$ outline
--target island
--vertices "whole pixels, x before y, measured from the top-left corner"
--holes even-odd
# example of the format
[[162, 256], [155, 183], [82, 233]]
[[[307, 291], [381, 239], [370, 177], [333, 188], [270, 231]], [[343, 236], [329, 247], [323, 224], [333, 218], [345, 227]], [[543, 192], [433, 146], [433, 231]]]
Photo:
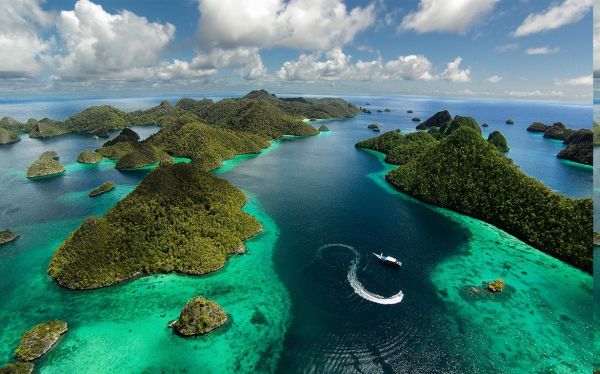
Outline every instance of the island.
[[489, 134], [487, 141], [491, 144], [495, 146], [500, 152], [505, 153], [509, 152], [510, 149], [507, 141], [503, 134], [499, 131], [494, 131]]
[[372, 123], [374, 124], [370, 124], [369, 123], [368, 128], [374, 131], [375, 132], [380, 132], [381, 130], [380, 126], [378, 125], [380, 124]]
[[390, 108], [386, 108], [385, 107], [384, 112], [388, 113], [392, 111], [391, 110]]
[[255, 90], [241, 98], [220, 100], [216, 102], [210, 99], [196, 100], [183, 98], [174, 105], [164, 99], [159, 105], [145, 110], [126, 112], [108, 105], [92, 106], [70, 117], [64, 121], [58, 121], [46, 118], [40, 120], [30, 119], [24, 124], [9, 117], [0, 120], [0, 128], [10, 131], [20, 131], [27, 132], [31, 138], [46, 138], [70, 133], [85, 134], [100, 137], [108, 137], [111, 131], [136, 126], [156, 125], [161, 126], [168, 121], [186, 116], [222, 127], [227, 124], [232, 127], [243, 126], [247, 121], [243, 115], [260, 116], [266, 121], [282, 121], [279, 126], [271, 126], [280, 129], [285, 128], [291, 132], [284, 135], [314, 135], [318, 131], [311, 126], [299, 124], [305, 118], [317, 119], [352, 118], [361, 112], [361, 108], [340, 98], [327, 98], [279, 97], [264, 90]]
[[318, 130], [318, 131], [322, 132], [326, 132], [331, 130], [327, 127], [328, 126], [323, 125], [321, 125]]
[[2, 230], [4, 231], [0, 231], [0, 245], [6, 244], [15, 240], [19, 237], [19, 235], [8, 230]]
[[0, 145], [11, 144], [21, 141], [21, 138], [18, 136], [16, 132], [0, 127]]
[[386, 175], [386, 180], [399, 190], [425, 202], [453, 210], [489, 222], [531, 245], [574, 266], [591, 273], [593, 256], [590, 241], [592, 234], [592, 199], [570, 199], [550, 189], [537, 180], [526, 175], [494, 145], [483, 139], [480, 129], [472, 127], [478, 123], [472, 118], [458, 116], [443, 131], [437, 130], [435, 137], [428, 133], [420, 133], [425, 137], [419, 140], [420, 146], [410, 146], [417, 141], [409, 134], [405, 136], [396, 131], [387, 132], [375, 138], [359, 142], [356, 147], [375, 150], [387, 154], [386, 161], [401, 165]]
[[61, 175], [65, 172], [65, 168], [55, 159], [53, 158], [51, 153], [45, 152], [35, 161], [28, 167], [26, 176], [31, 179]]
[[116, 188], [116, 184], [114, 182], [110, 181], [109, 182], [105, 182], [93, 190], [89, 193], [89, 197], [95, 197], [103, 194], [112, 190]]
[[63, 321], [53, 320], [37, 325], [27, 332], [22, 336], [20, 344], [15, 353], [17, 360], [22, 362], [26, 362], [34, 360], [44, 355], [57, 343], [59, 339], [68, 329], [67, 323]]
[[482, 127], [486, 128], [490, 126], [486, 123], [484, 123], [483, 122]]
[[421, 120], [421, 118], [419, 117], [413, 117], [411, 120], [414, 122], [420, 122]]
[[49, 150], [42, 153], [39, 157], [39, 159], [53, 159], [58, 161], [60, 157], [59, 156], [57, 152], [53, 150]]
[[594, 134], [592, 130], [588, 129], [582, 129], [576, 130], [568, 128], [563, 122], [556, 122], [551, 125], [546, 125], [541, 122], [533, 122], [527, 129], [528, 132], [539, 133], [543, 133], [545, 138], [562, 141], [567, 147], [563, 149], [557, 154], [557, 158], [568, 160], [580, 164], [589, 165], [593, 165], [593, 156]]
[[90, 150], [86, 150], [82, 152], [81, 152], [77, 158], [77, 162], [85, 164], [97, 164], [101, 162], [102, 160], [102, 156], [95, 152]]
[[505, 287], [505, 283], [502, 279], [498, 279], [493, 281], [487, 282], [487, 287], [486, 287], [488, 291], [494, 293], [498, 293], [503, 291]]
[[408, 112], [406, 113], [412, 114], [413, 112], [414, 111], [410, 109], [406, 111]]
[[509, 125], [513, 125], [514, 123], [515, 122], [511, 119], [508, 119], [504, 122]]
[[446, 123], [453, 120], [452, 116], [448, 110], [444, 110], [434, 114], [434, 115], [425, 121], [417, 125], [416, 129], [421, 130], [427, 130], [433, 127], [440, 127]]
[[198, 295], [189, 301], [182, 310], [179, 318], [168, 325], [173, 328], [174, 332], [181, 336], [190, 336], [203, 335], [212, 331], [220, 327], [226, 323], [228, 319], [227, 315], [219, 305], [212, 301], [207, 300]]
[[593, 166], [593, 134], [592, 130], [586, 129], [580, 129], [573, 133], [562, 142], [568, 146], [561, 150], [557, 155], [558, 158], [567, 160], [581, 164]]

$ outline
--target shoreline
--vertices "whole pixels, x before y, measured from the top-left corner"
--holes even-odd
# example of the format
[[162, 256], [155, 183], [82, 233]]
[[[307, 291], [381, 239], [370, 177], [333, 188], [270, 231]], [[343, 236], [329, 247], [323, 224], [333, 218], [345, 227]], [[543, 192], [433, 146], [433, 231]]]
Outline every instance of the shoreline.
[[543, 254], [555, 259], [562, 263], [586, 274], [590, 274], [590, 272], [586, 271], [571, 264], [558, 257], [552, 255], [524, 240], [501, 228], [496, 226], [492, 223], [480, 219], [480, 218], [465, 214], [455, 210], [439, 206], [420, 200], [413, 196], [407, 193], [397, 189], [387, 181], [386, 175], [393, 170], [400, 166], [398, 165], [389, 164], [385, 160], [386, 156], [384, 153], [369, 149], [361, 148], [356, 148], [362, 151], [365, 151], [375, 156], [384, 167], [384, 169], [372, 174], [383, 175], [383, 181], [389, 188], [388, 192], [393, 191], [405, 198], [406, 198], [424, 205], [448, 217], [448, 212], [472, 219], [474, 219], [478, 221], [491, 226], [527, 245]]

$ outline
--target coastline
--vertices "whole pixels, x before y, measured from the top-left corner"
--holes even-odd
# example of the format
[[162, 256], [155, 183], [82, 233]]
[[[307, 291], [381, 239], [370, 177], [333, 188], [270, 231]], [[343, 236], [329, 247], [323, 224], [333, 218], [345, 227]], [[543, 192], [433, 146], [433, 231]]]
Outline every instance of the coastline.
[[385, 176], [390, 172], [398, 167], [398, 165], [389, 164], [385, 160], [387, 156], [386, 154], [374, 150], [362, 148], [357, 148], [361, 151], [365, 151], [375, 156], [380, 162], [384, 168], [384, 169], [375, 173], [369, 174], [369, 178], [382, 187], [388, 192], [393, 192], [401, 196], [402, 198], [414, 201], [424, 205], [436, 211], [449, 217], [454, 214], [476, 220], [484, 224], [489, 225], [524, 243], [539, 252], [556, 259], [562, 263], [586, 273], [583, 269], [580, 269], [557, 257], [553, 256], [539, 248], [538, 248], [496, 226], [491, 223], [487, 222], [475, 217], [470, 216], [454, 210], [442, 207], [422, 201], [412, 196], [397, 189], [386, 180]]
[[[489, 352], [484, 361], [468, 363], [474, 368], [486, 368], [491, 371], [523, 373], [550, 368], [560, 372], [576, 370], [560, 359], [561, 354], [577, 358], [574, 364], [581, 370], [589, 368], [593, 359], [593, 353], [583, 348], [590, 338], [592, 319], [571, 320], [569, 325], [562, 320], [557, 322], [554, 311], [569, 317], [574, 302], [580, 304], [577, 308], [586, 309], [586, 303], [591, 302], [592, 276], [588, 273], [539, 250], [487, 222], [421, 201], [396, 189], [385, 180], [385, 175], [398, 166], [385, 163], [386, 154], [368, 149], [359, 149], [369, 153], [377, 158], [383, 168], [366, 176], [388, 193], [427, 207], [443, 215], [467, 230], [471, 235], [465, 246], [430, 269], [430, 281], [437, 291], [437, 296], [452, 313], [440, 311], [440, 319], [447, 320], [448, 332], [448, 346], [453, 347], [452, 343], [457, 335], [468, 334], [481, 337], [471, 345], [456, 347], [456, 356], [479, 357], [476, 353], [483, 345]], [[468, 298], [468, 288], [501, 276], [516, 292], [505, 295], [508, 299], [478, 301]], [[513, 341], [498, 339], [497, 330], [507, 335], [520, 337], [517, 350]], [[576, 341], [564, 348], [564, 330], [573, 331], [567, 335]], [[531, 362], [540, 362], [540, 368], [532, 369]], [[544, 355], [546, 362], [532, 359]], [[547, 273], [556, 273], [555, 277], [549, 280]], [[481, 334], [482, 329], [490, 331], [489, 335]], [[553, 307], [539, 308], [539, 303]], [[588, 330], [588, 334], [575, 333]], [[458, 320], [448, 316], [459, 316]], [[508, 367], [503, 366], [505, 362], [510, 363]], [[522, 259], [516, 262], [510, 258]]]

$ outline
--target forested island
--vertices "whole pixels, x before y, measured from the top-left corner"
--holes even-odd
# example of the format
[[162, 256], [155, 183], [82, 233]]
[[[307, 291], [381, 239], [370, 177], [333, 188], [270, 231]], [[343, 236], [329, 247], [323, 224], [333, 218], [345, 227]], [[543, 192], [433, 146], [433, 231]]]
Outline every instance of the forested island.
[[88, 134], [101, 137], [108, 136], [108, 132], [138, 125], [157, 125], [162, 126], [165, 121], [188, 115], [209, 124], [231, 129], [250, 131], [274, 138], [284, 135], [315, 135], [316, 129], [301, 122], [305, 118], [324, 119], [352, 117], [361, 112], [358, 107], [341, 99], [335, 98], [279, 98], [263, 89], [251, 92], [239, 99], [226, 99], [215, 102], [209, 99], [197, 100], [182, 98], [174, 105], [165, 99], [158, 105], [149, 109], [125, 112], [108, 105], [94, 106], [72, 116], [63, 122], [46, 118], [40, 120], [30, 119], [23, 124], [9, 117], [5, 117], [0, 120], [0, 144], [17, 141], [16, 131], [27, 132], [31, 138], [46, 138], [71, 133]]
[[[222, 101], [181, 99], [169, 114], [162, 116], [159, 120], [162, 126], [158, 133], [143, 141], [130, 129], [123, 130], [120, 135], [97, 150], [98, 154], [117, 160], [116, 168], [135, 168], [159, 162], [158, 167], [148, 174], [135, 190], [117, 204], [103, 217], [88, 217], [54, 254], [48, 268], [49, 274], [62, 286], [73, 289], [90, 289], [108, 286], [136, 277], [149, 274], [175, 272], [198, 275], [220, 269], [230, 255], [244, 252], [244, 241], [262, 230], [257, 220], [240, 210], [245, 203], [245, 195], [228, 182], [208, 172], [220, 166], [223, 160], [240, 154], [257, 153], [269, 146], [271, 141], [286, 135], [315, 135], [319, 131], [302, 120], [311, 117], [324, 117], [329, 118], [356, 115], [360, 109], [340, 99], [279, 99], [265, 91], [254, 91], [239, 99], [226, 99]], [[167, 162], [172, 156], [192, 159], [189, 164]]]
[[593, 151], [594, 135], [591, 129], [583, 129], [575, 130], [568, 128], [563, 122], [556, 122], [551, 125], [547, 125], [540, 122], [533, 122], [527, 129], [528, 132], [539, 133], [543, 133], [545, 138], [562, 141], [567, 146], [557, 154], [558, 158], [564, 159], [578, 163], [588, 165], [593, 165]]
[[452, 121], [439, 127], [432, 127], [429, 131], [403, 135], [398, 131], [391, 131], [374, 138], [360, 142], [355, 146], [386, 153], [386, 161], [400, 166], [386, 176], [386, 180], [399, 190], [425, 202], [450, 209], [488, 222], [504, 230], [535, 247], [547, 253], [588, 272], [592, 271], [592, 208], [592, 199], [573, 200], [551, 190], [539, 181], [524, 174], [499, 148], [496, 140], [485, 141], [482, 136], [478, 124], [473, 118], [457, 116]]

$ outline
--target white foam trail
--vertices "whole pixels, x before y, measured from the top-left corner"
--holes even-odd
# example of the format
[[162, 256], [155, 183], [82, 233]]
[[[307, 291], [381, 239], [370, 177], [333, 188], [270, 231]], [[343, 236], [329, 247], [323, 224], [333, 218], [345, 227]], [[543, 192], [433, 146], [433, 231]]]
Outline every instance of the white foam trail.
[[403, 299], [404, 295], [401, 290], [397, 293], [389, 297], [386, 297], [367, 291], [357, 277], [357, 269], [360, 257], [359, 252], [354, 247], [343, 244], [328, 244], [319, 248], [317, 252], [318, 256], [322, 258], [321, 254], [323, 250], [333, 247], [340, 247], [345, 248], [353, 252], [355, 256], [349, 269], [347, 276], [349, 282], [355, 293], [365, 300], [384, 305], [391, 305], [400, 303]]

